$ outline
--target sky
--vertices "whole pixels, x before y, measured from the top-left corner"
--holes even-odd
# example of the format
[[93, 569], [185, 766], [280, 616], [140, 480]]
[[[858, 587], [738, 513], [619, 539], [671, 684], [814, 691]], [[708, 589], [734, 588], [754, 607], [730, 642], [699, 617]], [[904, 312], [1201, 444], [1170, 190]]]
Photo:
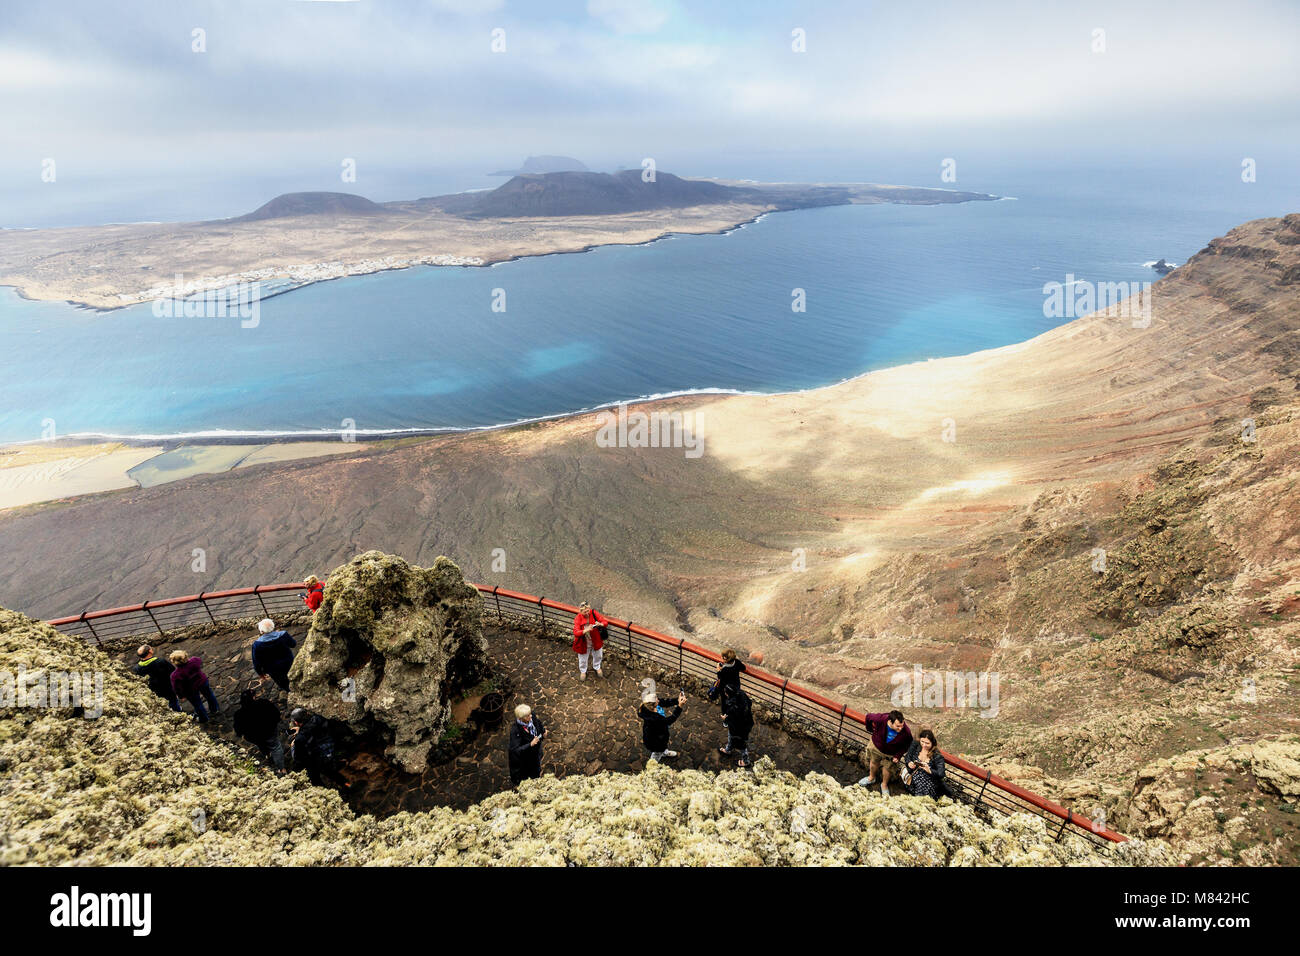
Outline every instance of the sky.
[[[1176, 164], [1196, 155], [1233, 165], [1249, 155], [1274, 168], [1300, 169], [1300, 72], [1295, 65], [1300, 2], [1141, 3], [945, 2], [916, 3], [627, 0], [149, 0], [54, 0], [0, 6], [0, 226], [100, 221], [112, 215], [144, 219], [236, 215], [284, 190], [332, 188], [387, 200], [495, 184], [483, 174], [543, 153], [575, 156], [597, 170], [639, 165], [648, 156], [668, 172], [742, 178], [845, 179], [938, 185], [942, 159], [954, 156], [968, 177], [952, 185], [979, 188], [980, 172], [1045, 162]], [[343, 161], [355, 161], [356, 182], [341, 181]], [[54, 182], [41, 178], [53, 159]]]

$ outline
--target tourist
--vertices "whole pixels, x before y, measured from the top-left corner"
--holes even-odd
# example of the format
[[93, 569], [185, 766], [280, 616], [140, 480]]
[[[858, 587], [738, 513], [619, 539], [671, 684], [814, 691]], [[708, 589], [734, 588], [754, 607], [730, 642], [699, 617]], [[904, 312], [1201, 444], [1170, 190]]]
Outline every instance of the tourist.
[[259, 635], [252, 644], [252, 664], [255, 671], [259, 676], [259, 684], [264, 684], [267, 679], [273, 679], [284, 691], [289, 689], [288, 671], [294, 659], [293, 650], [296, 645], [295, 639], [285, 630], [276, 628], [273, 620], [268, 618], [258, 622]]
[[879, 783], [883, 797], [889, 797], [888, 783], [896, 774], [895, 766], [907, 752], [913, 738], [901, 712], [895, 709], [887, 714], [882, 713], [865, 715], [865, 724], [872, 737], [867, 749], [869, 760], [869, 775], [858, 782], [861, 786], [872, 786]]
[[913, 795], [931, 797], [936, 799], [947, 794], [945, 775], [945, 761], [937, 745], [937, 739], [931, 730], [926, 729], [921, 731], [909, 748], [903, 761], [903, 780]]
[[738, 660], [734, 650], [728, 648], [723, 650], [721, 655], [722, 659], [717, 668], [715, 682], [708, 692], [708, 699], [711, 701], [722, 697], [724, 704], [727, 690], [740, 691], [740, 675], [746, 671], [744, 663]]
[[724, 713], [723, 722], [728, 732], [727, 744], [719, 749], [720, 754], [727, 755], [739, 754], [738, 767], [747, 768], [752, 765], [748, 750], [748, 738], [754, 724], [751, 700], [745, 692], [738, 688], [724, 692], [722, 708]]
[[593, 610], [586, 601], [579, 605], [579, 612], [575, 617], [573, 627], [574, 639], [573, 650], [578, 656], [580, 679], [585, 681], [589, 660], [597, 676], [602, 677], [603, 644], [607, 636], [608, 621], [600, 613]]
[[211, 689], [207, 675], [203, 671], [201, 658], [197, 656], [189, 656], [182, 650], [175, 650], [168, 656], [173, 669], [170, 679], [176, 696], [188, 700], [194, 708], [197, 721], [205, 724], [208, 720], [208, 713], [204, 707], [204, 698], [208, 701], [213, 715], [219, 711], [219, 705]]
[[164, 699], [173, 711], [180, 712], [181, 708], [171, 681], [172, 665], [166, 660], [157, 656], [152, 646], [146, 644], [137, 649], [138, 662], [134, 669], [136, 674], [147, 677], [150, 689], [158, 696]]
[[522, 780], [540, 778], [541, 772], [542, 744], [547, 732], [528, 704], [520, 704], [515, 709], [515, 721], [511, 726], [508, 741], [508, 761], [511, 786], [517, 786]]
[[[643, 742], [651, 759], [662, 763], [666, 759], [678, 756], [676, 751], [668, 749], [670, 735], [669, 728], [678, 718], [686, 701], [685, 693], [681, 692], [677, 698], [658, 698], [652, 693], [643, 694], [641, 707], [636, 711], [643, 725]], [[665, 709], [672, 707], [671, 714]]]
[[295, 770], [305, 770], [312, 784], [319, 786], [329, 782], [345, 789], [352, 785], [339, 772], [335, 741], [326, 719], [300, 707], [294, 709], [290, 716], [291, 752]]
[[316, 575], [309, 575], [305, 581], [307, 587], [307, 591], [302, 597], [305, 604], [313, 614], [317, 611], [323, 599], [323, 586]]
[[256, 746], [267, 760], [273, 764], [277, 770], [283, 772], [285, 768], [285, 754], [279, 732], [280, 710], [271, 700], [256, 698], [252, 689], [246, 689], [241, 694], [239, 708], [233, 713], [233, 728], [237, 734]]

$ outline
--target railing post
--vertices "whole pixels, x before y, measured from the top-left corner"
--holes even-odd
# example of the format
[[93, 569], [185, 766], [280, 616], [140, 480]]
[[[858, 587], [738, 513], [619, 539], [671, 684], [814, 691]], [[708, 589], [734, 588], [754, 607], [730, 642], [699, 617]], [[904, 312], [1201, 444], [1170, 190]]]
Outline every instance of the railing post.
[[147, 601], [140, 607], [147, 612], [159, 634], [163, 636], [164, 632], [152, 611], [148, 606], [149, 602]]
[[1067, 808], [1066, 816], [1063, 821], [1060, 829], [1055, 837], [1055, 841], [1058, 843], [1067, 826], [1072, 820], [1073, 813], [1072, 810]]
[[541, 628], [544, 635], [546, 627], [546, 622], [544, 602], [544, 597], [538, 597], [538, 603], [541, 619]]
[[266, 617], [271, 617], [270, 613], [260, 593], [261, 584], [254, 587], [254, 595], [257, 597]]
[[633, 657], [635, 653], [633, 644], [632, 621], [627, 621], [626, 628], [629, 640], [629, 660]]
[[847, 708], [847, 703], [845, 703], [841, 709], [835, 745], [838, 748], [840, 741], [845, 715]]
[[102, 642], [94, 628], [92, 623], [88, 620], [86, 616], [88, 612], [83, 611], [81, 617], [81, 622], [85, 624], [95, 639], [98, 646], [102, 646]]
[[493, 590], [493, 594], [498, 616], [499, 623], [505, 623], [501, 609], [498, 591], [500, 586], [494, 586]]
[[786, 693], [786, 688], [789, 682], [788, 677], [783, 682], [782, 687], [779, 711], [778, 722], [783, 721], [784, 708], [784, 704]]
[[216, 623], [216, 620], [207, 604], [204, 596], [206, 592], [201, 592], [197, 598], [203, 607], [209, 618], [211, 623]]
[[979, 792], [974, 800], [977, 804], [982, 803], [983, 795], [992, 776], [991, 770], [986, 770], [984, 781]]

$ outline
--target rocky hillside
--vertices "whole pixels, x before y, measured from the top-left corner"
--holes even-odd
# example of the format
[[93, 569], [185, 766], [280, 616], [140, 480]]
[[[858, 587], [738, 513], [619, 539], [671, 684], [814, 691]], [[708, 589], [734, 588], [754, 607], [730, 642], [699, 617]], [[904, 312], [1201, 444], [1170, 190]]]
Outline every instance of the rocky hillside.
[[882, 799], [814, 773], [801, 780], [761, 760], [753, 773], [675, 772], [652, 763], [642, 774], [542, 779], [493, 797], [465, 812], [401, 813], [382, 820], [354, 816], [334, 791], [310, 786], [300, 775], [280, 779], [256, 767], [247, 755], [207, 736], [188, 716], [174, 715], [136, 679], [97, 650], [12, 611], [0, 610], [0, 672], [94, 672], [102, 674], [103, 713], [93, 720], [70, 708], [8, 707], [0, 712], [0, 864], [254, 865], [457, 864], [461, 865], [832, 864], [913, 865], [1147, 865], [1170, 860], [1162, 844], [1134, 841], [1115, 850], [1096, 849], [1076, 840], [1055, 843], [1037, 818], [1022, 816], [986, 824], [965, 806], [910, 798]]
[[223, 222], [247, 222], [303, 216], [357, 216], [384, 215], [387, 211], [384, 207], [358, 195], [334, 192], [297, 192], [283, 194], [274, 198], [252, 212], [241, 217]]
[[757, 192], [706, 181], [684, 179], [669, 173], [659, 172], [653, 182], [644, 182], [640, 170], [625, 170], [613, 174], [573, 171], [518, 175], [499, 187], [486, 193], [467, 193], [442, 198], [440, 205], [444, 211], [472, 218], [605, 215], [653, 209], [733, 202], [760, 202]]

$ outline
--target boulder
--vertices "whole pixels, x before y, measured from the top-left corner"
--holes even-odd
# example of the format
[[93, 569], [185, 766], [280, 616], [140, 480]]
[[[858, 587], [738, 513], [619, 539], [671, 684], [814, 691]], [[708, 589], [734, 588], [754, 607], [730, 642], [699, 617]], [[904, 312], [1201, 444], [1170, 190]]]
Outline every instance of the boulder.
[[1261, 740], [1252, 747], [1250, 766], [1260, 790], [1290, 799], [1300, 798], [1300, 739], [1291, 738]]
[[370, 550], [329, 574], [322, 603], [290, 671], [291, 706], [300, 706], [346, 725], [357, 736], [382, 738], [388, 758], [409, 773], [425, 770], [430, 747], [438, 741], [450, 718], [449, 700], [454, 693], [478, 682], [486, 673], [486, 645], [481, 626], [481, 599], [476, 589], [465, 582], [458, 566], [446, 557], [438, 557], [431, 568], [418, 568], [395, 556]]

